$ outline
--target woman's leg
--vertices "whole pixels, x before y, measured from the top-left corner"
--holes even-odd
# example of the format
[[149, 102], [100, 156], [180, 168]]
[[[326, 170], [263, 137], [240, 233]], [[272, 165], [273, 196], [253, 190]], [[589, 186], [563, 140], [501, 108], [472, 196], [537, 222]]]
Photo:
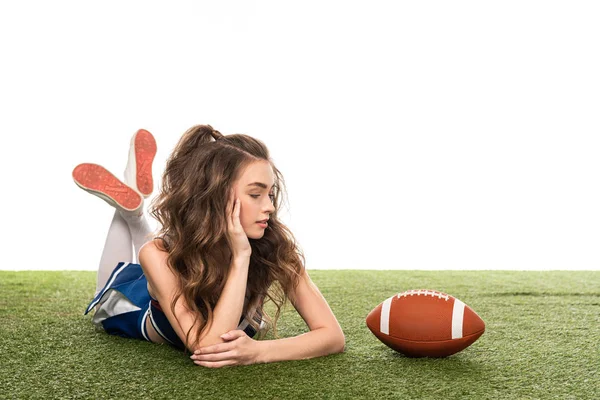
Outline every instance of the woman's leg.
[[[156, 141], [152, 134], [148, 131], [144, 129], [139, 129], [131, 138], [127, 164], [124, 173], [124, 181], [129, 187], [134, 188], [143, 198], [147, 198], [152, 194], [154, 183], [152, 173], [152, 165], [157, 149]], [[134, 247], [135, 253], [135, 262], [139, 264], [139, 250], [147, 241], [152, 240], [152, 232], [145, 215], [143, 204], [141, 209], [135, 212], [127, 212], [121, 209], [121, 216], [127, 221]]]
[[131, 241], [133, 242], [135, 258], [135, 263], [139, 263], [139, 250], [147, 241], [152, 240], [153, 233], [148, 222], [142, 206], [142, 210], [138, 213], [119, 211], [122, 218], [126, 223], [129, 230]]
[[[140, 129], [133, 136], [130, 143], [129, 157], [125, 171], [125, 180], [121, 181], [100, 165], [87, 163], [78, 165], [73, 171], [73, 178], [76, 184], [83, 189], [101, 198], [115, 208], [115, 212], [106, 239], [97, 274], [96, 294], [104, 287], [113, 270], [119, 262], [130, 262], [139, 263], [139, 250], [145, 242], [152, 239], [152, 232], [144, 213], [143, 203], [145, 198], [149, 197], [153, 189], [152, 164], [156, 151], [156, 143], [152, 134], [146, 130]], [[132, 253], [132, 242], [135, 253], [135, 259]]]
[[[116, 209], [108, 231], [97, 274], [96, 294], [103, 288], [113, 270], [119, 262], [126, 262], [139, 263], [139, 251], [143, 244], [152, 237], [152, 232], [142, 208], [139, 212], [126, 212]], [[136, 253], [132, 253], [132, 241], [135, 252]]]
[[95, 296], [105, 285], [111, 273], [119, 262], [133, 262], [132, 245], [132, 239], [129, 227], [126, 221], [121, 215], [120, 211], [116, 209], [110, 225], [102, 253], [97, 273], [97, 282]]

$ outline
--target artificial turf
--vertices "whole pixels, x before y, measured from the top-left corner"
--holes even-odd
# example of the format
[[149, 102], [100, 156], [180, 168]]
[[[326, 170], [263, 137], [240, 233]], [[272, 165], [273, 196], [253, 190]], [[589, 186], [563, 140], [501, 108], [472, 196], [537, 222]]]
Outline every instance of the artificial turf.
[[[600, 398], [600, 271], [421, 271], [309, 270], [309, 274], [329, 303], [346, 336], [346, 352], [313, 359], [211, 369], [194, 365], [182, 352], [168, 346], [118, 337], [95, 331], [88, 316], [82, 315], [95, 286], [95, 272], [63, 271], [0, 271], [0, 398], [57, 398], [254, 399], [407, 399], [596, 399]], [[392, 295], [405, 290], [419, 288], [435, 289], [455, 296], [474, 309], [486, 323], [486, 332], [471, 347], [444, 359], [406, 357], [385, 346], [366, 327], [365, 318], [374, 307]], [[289, 303], [278, 323], [280, 337], [290, 337], [306, 332], [309, 328]], [[272, 304], [266, 303], [267, 311], [272, 314]], [[274, 339], [270, 333], [265, 339]]]

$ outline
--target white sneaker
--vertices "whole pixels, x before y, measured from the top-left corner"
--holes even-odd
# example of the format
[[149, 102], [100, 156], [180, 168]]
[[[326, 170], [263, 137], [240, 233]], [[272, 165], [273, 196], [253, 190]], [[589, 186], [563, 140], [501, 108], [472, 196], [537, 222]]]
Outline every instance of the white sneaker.
[[154, 186], [152, 174], [152, 165], [157, 149], [156, 141], [151, 133], [144, 129], [139, 129], [133, 136], [130, 143], [130, 147], [127, 165], [124, 174], [124, 182], [139, 193], [145, 198], [151, 195]]
[[89, 163], [83, 163], [75, 167], [72, 174], [75, 183], [84, 190], [102, 199], [112, 206], [122, 211], [129, 212], [143, 213], [143, 198], [139, 193], [121, 181], [101, 165]]

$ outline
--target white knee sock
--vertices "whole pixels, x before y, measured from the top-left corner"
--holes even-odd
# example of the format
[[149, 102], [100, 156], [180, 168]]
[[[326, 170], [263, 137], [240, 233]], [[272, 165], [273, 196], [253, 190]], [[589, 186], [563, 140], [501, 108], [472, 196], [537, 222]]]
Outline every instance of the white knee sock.
[[111, 223], [108, 232], [97, 273], [97, 282], [95, 295], [103, 288], [112, 272], [119, 262], [131, 262], [133, 257], [132, 250], [132, 240], [130, 230], [126, 221], [116, 209]]
[[[115, 211], [111, 224], [108, 231], [97, 274], [96, 294], [103, 288], [112, 272], [119, 262], [130, 262], [139, 263], [139, 250], [145, 242], [152, 239], [152, 232], [144, 213], [138, 215], [118, 210]], [[133, 243], [134, 253], [132, 251], [132, 241]]]
[[122, 210], [118, 210], [121, 216], [126, 222], [128, 226], [133, 244], [134, 247], [135, 263], [139, 263], [139, 251], [143, 244], [152, 239], [153, 233], [148, 222], [142, 206], [142, 211], [140, 215], [133, 212], [126, 212]]
[[[139, 264], [139, 251], [143, 244], [152, 239], [152, 232], [145, 215], [143, 204], [140, 211], [136, 212], [128, 212], [121, 210], [120, 211], [121, 216], [127, 221], [134, 246], [135, 262]], [[134, 160], [135, 148], [131, 146], [126, 167], [124, 173], [124, 183], [133, 188], [137, 188], [136, 182], [135, 165]]]

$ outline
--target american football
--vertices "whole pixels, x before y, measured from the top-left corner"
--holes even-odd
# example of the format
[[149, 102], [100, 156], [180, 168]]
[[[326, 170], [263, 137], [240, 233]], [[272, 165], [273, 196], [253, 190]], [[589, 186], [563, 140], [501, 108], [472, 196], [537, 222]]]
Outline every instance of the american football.
[[419, 289], [402, 292], [387, 299], [377, 306], [367, 315], [366, 322], [367, 326], [378, 339], [389, 347], [409, 357], [445, 357], [458, 352], [466, 348], [476, 341], [485, 331], [485, 323], [470, 307], [452, 296], [438, 291], [425, 289]]

